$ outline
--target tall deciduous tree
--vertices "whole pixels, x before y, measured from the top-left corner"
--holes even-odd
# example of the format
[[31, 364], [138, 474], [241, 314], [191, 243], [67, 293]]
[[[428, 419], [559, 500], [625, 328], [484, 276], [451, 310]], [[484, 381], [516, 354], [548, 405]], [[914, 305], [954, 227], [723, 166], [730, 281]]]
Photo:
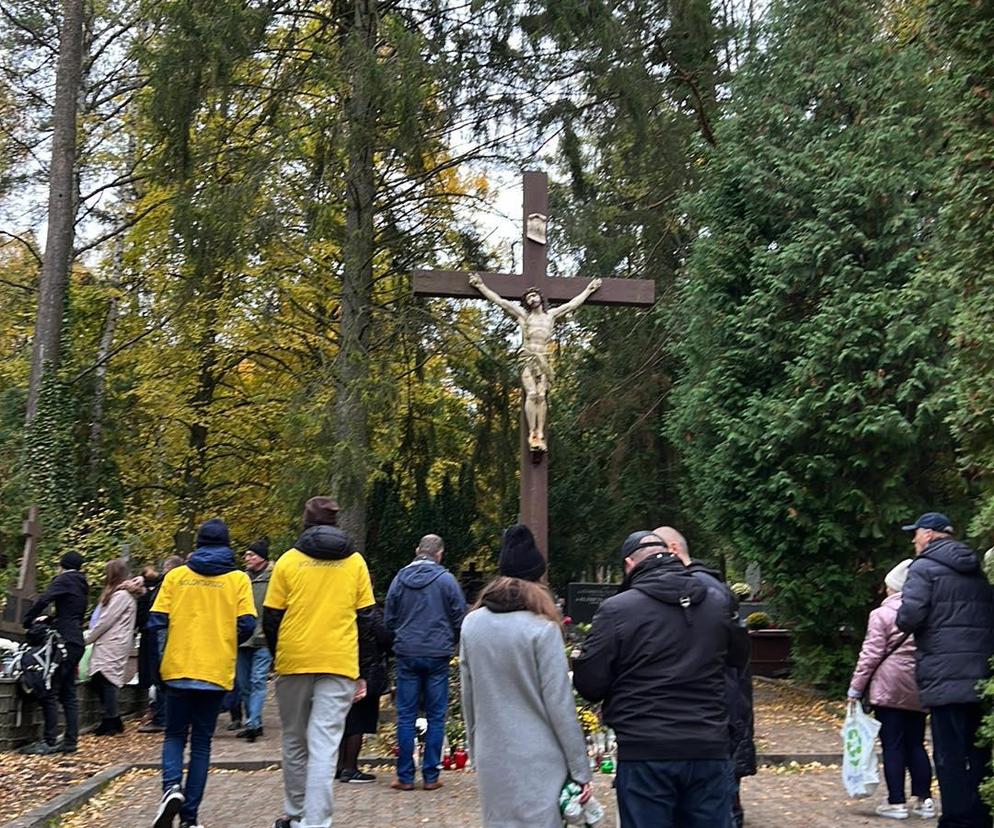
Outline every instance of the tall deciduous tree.
[[41, 278], [39, 283], [37, 311], [32, 351], [31, 374], [26, 414], [28, 424], [35, 418], [46, 373], [57, 369], [60, 361], [67, 285], [73, 253], [76, 195], [77, 112], [82, 68], [82, 50], [83, 0], [63, 0], [53, 113], [52, 153], [49, 169], [48, 224]]

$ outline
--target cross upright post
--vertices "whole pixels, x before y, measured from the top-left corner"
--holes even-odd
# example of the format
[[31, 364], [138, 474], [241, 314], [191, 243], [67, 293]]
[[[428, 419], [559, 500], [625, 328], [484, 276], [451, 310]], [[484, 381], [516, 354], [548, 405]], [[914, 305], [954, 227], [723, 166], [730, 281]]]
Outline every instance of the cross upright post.
[[[547, 273], [548, 178], [544, 172], [524, 172], [523, 191], [523, 219], [522, 274], [498, 273], [473, 273], [466, 271], [434, 271], [418, 270], [413, 272], [413, 293], [418, 296], [480, 299], [482, 294], [469, 282], [469, 276], [478, 276], [489, 290], [504, 300], [518, 301], [529, 287], [538, 290], [551, 306], [573, 301], [587, 284], [587, 280], [577, 278], [549, 277]], [[542, 553], [548, 558], [548, 452], [536, 450], [529, 440], [529, 427], [523, 410], [521, 420], [520, 492], [519, 520], [530, 528]], [[654, 303], [654, 281], [605, 277], [596, 291], [586, 297], [585, 304], [615, 305], [649, 307]]]

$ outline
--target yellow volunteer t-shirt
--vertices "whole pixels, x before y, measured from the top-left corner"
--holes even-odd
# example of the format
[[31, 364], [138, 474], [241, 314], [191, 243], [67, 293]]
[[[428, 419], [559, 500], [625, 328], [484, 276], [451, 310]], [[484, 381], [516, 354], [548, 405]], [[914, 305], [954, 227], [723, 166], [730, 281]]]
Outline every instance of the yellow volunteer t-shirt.
[[185, 565], [175, 568], [166, 574], [151, 611], [169, 614], [166, 644], [160, 668], [162, 679], [166, 681], [184, 678], [206, 681], [231, 690], [234, 684], [237, 649], [237, 617], [244, 615], [256, 616], [250, 580], [244, 571], [234, 571], [218, 576], [201, 576]]
[[313, 558], [295, 549], [290, 549], [280, 557], [274, 565], [264, 603], [265, 607], [285, 611], [279, 630], [275, 666], [276, 672], [281, 675], [313, 673], [335, 674], [354, 679], [359, 677], [356, 611], [375, 604], [367, 566], [362, 556], [356, 553], [340, 560], [324, 560]]

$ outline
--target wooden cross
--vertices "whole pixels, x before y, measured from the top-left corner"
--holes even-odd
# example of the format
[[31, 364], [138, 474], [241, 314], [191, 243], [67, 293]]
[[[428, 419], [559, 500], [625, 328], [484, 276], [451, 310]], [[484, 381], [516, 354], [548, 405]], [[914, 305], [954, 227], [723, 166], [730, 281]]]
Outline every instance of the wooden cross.
[[27, 517], [22, 526], [24, 537], [24, 549], [20, 564], [19, 574], [16, 586], [7, 592], [2, 618], [0, 622], [0, 632], [21, 638], [23, 634], [22, 618], [37, 595], [37, 547], [41, 533], [38, 521], [38, 506], [31, 506]]
[[[540, 291], [550, 305], [566, 302], [578, 295], [587, 282], [577, 278], [549, 277], [547, 273], [548, 253], [546, 233], [548, 218], [548, 178], [544, 172], [524, 172], [522, 274], [479, 273], [488, 287], [505, 299], [518, 300], [528, 287]], [[541, 552], [548, 557], [548, 456], [546, 452], [532, 452], [528, 444], [528, 428], [522, 411], [520, 478], [520, 521], [531, 528]], [[605, 277], [600, 288], [587, 299], [587, 304], [614, 305], [649, 307], [654, 303], [654, 281]], [[468, 282], [470, 271], [419, 271], [413, 273], [414, 294], [427, 297], [482, 298], [479, 292]]]

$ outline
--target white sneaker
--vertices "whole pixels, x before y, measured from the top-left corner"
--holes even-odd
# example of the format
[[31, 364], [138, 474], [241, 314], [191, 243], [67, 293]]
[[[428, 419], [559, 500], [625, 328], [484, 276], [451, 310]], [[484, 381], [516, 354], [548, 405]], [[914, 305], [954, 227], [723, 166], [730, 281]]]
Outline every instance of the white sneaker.
[[876, 812], [879, 816], [901, 820], [908, 819], [909, 815], [908, 809], [906, 804], [883, 804], [876, 807]]
[[911, 812], [922, 819], [934, 819], [937, 814], [934, 801], [929, 797], [924, 799], [916, 799]]
[[175, 819], [185, 800], [185, 796], [179, 785], [174, 785], [163, 794], [152, 828], [172, 828]]

